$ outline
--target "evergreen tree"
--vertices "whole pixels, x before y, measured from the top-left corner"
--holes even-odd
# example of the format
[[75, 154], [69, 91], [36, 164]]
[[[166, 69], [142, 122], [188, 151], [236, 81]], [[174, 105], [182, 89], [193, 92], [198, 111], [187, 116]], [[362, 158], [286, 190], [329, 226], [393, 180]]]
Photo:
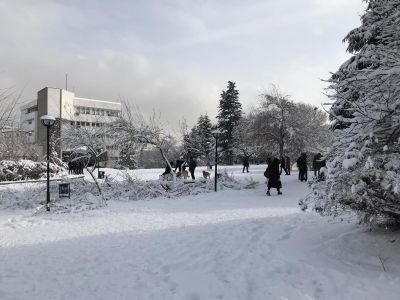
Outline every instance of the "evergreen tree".
[[211, 155], [212, 157], [214, 146], [214, 139], [212, 133], [212, 124], [210, 119], [207, 114], [200, 116], [197, 125], [197, 131], [200, 145], [199, 146], [201, 158], [203, 158], [206, 165], [210, 165]]
[[117, 166], [121, 168], [135, 169], [136, 168], [138, 163], [137, 160], [137, 154], [135, 148], [138, 146], [136, 146], [132, 143], [126, 143], [122, 145], [119, 153], [119, 157], [117, 161]]
[[241, 118], [242, 114], [242, 106], [239, 100], [239, 93], [235, 86], [235, 82], [228, 81], [228, 85], [227, 90], [221, 93], [221, 97], [219, 103], [219, 111], [217, 116], [218, 124], [218, 128], [221, 132], [221, 135], [219, 139], [219, 145], [222, 149], [222, 159], [225, 163], [232, 164], [233, 162], [233, 149], [232, 149], [234, 142], [234, 129], [238, 124]]
[[186, 158], [187, 159], [192, 156], [196, 158], [200, 157], [201, 155], [201, 142], [198, 130], [198, 129], [197, 125], [193, 126], [190, 132], [191, 133], [185, 133], [183, 139], [183, 147]]
[[398, 154], [400, 150], [400, 67], [400, 2], [396, 0], [369, 0], [366, 12], [361, 18], [361, 26], [351, 31], [345, 38], [348, 43], [348, 51], [354, 55], [331, 77], [332, 97], [334, 101], [330, 112], [335, 121], [333, 127], [334, 142], [328, 156], [328, 172], [327, 181], [315, 186], [314, 196], [315, 207], [324, 214], [336, 214], [345, 209], [352, 209], [358, 212], [361, 219], [365, 222], [372, 222], [378, 216], [400, 220], [400, 199], [399, 195], [400, 173], [400, 162]]

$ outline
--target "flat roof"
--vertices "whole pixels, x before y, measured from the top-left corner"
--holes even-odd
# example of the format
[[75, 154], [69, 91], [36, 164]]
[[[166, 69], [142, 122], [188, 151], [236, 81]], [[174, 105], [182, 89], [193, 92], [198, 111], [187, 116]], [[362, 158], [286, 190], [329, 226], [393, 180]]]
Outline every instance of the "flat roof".
[[94, 101], [104, 103], [113, 104], [117, 104], [121, 105], [122, 104], [118, 102], [108, 101], [101, 100], [86, 98], [78, 97], [74, 97], [74, 99], [79, 100], [83, 100]]

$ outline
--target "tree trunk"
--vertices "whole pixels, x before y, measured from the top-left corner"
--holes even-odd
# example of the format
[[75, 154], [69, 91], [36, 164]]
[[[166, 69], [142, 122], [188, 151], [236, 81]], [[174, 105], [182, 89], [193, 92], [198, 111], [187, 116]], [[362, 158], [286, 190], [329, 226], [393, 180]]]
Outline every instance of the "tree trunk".
[[284, 151], [284, 143], [280, 143], [279, 146], [279, 150], [280, 158], [283, 157]]

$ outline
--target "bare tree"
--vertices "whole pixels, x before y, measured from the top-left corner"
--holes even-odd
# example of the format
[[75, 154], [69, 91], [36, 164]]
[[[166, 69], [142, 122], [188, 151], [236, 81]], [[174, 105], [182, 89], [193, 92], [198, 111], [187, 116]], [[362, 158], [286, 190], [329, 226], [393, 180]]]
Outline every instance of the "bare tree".
[[233, 148], [236, 155], [242, 158], [248, 158], [259, 153], [261, 149], [262, 143], [258, 139], [254, 138], [254, 134], [252, 132], [252, 125], [251, 114], [246, 116], [242, 116], [241, 120], [238, 122], [238, 126], [234, 130], [233, 134], [234, 138], [234, 143]]
[[132, 109], [129, 105], [125, 103], [123, 112], [120, 116], [119, 120], [114, 124], [112, 130], [118, 137], [119, 143], [131, 143], [137, 145], [137, 147], [153, 147], [159, 150], [161, 156], [165, 161], [168, 166], [172, 169], [170, 161], [167, 157], [169, 150], [174, 147], [174, 138], [170, 135], [165, 133], [164, 130], [160, 124], [160, 117], [153, 113], [151, 117], [146, 120], [141, 112], [137, 109]]
[[15, 160], [26, 159], [36, 161], [40, 158], [37, 153], [40, 153], [40, 146], [27, 142], [27, 133], [23, 131], [17, 130], [5, 130], [2, 132], [0, 132], [0, 141], [1, 139], [0, 148], [0, 161], [5, 159], [10, 160]]
[[271, 90], [262, 95], [260, 106], [253, 123], [253, 131], [255, 134], [255, 138], [262, 139], [268, 139], [279, 147], [279, 156], [283, 156], [285, 147], [291, 135], [291, 129], [293, 122], [293, 117], [295, 112], [296, 106], [290, 99], [289, 95], [285, 94], [276, 86], [272, 85]]
[[13, 116], [13, 113], [17, 104], [18, 104], [21, 94], [17, 94], [13, 88], [2, 88], [4, 89], [0, 89], [0, 131], [3, 131], [6, 126], [10, 123]]
[[[96, 122], [91, 122], [97, 126], [86, 126], [64, 124], [63, 129], [61, 132], [60, 140], [66, 148], [71, 150], [73, 152], [83, 152], [86, 154], [78, 156], [76, 159], [85, 160], [85, 165], [86, 169], [93, 179], [96, 184], [99, 191], [102, 195], [102, 191], [98, 182], [94, 174], [93, 173], [97, 167], [96, 161], [99, 161], [100, 157], [106, 153], [107, 138], [113, 135], [111, 128], [111, 126], [107, 125], [99, 120]], [[90, 162], [94, 162], [92, 166], [90, 166]]]

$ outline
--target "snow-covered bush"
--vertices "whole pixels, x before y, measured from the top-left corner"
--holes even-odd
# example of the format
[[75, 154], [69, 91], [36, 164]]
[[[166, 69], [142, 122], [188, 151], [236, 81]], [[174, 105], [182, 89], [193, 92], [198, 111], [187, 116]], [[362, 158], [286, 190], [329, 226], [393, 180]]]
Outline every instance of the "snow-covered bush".
[[333, 103], [330, 111], [333, 121], [334, 142], [327, 156], [328, 173], [326, 182], [315, 184], [312, 195], [305, 203], [314, 201], [314, 207], [319, 209], [323, 214], [336, 214], [345, 209], [355, 210], [363, 222], [369, 223], [379, 216], [400, 221], [400, 199], [399, 195], [400, 173], [400, 71], [400, 2], [396, 0], [369, 0], [366, 12], [361, 19], [362, 25], [349, 33], [344, 40], [349, 42], [348, 51], [355, 54], [330, 78]]
[[[142, 179], [132, 177], [128, 172], [123, 172], [123, 181], [115, 181], [109, 177], [105, 182], [103, 188], [107, 200], [121, 200], [125, 201], [134, 200], [146, 200], [161, 197], [173, 198], [190, 195], [195, 195], [214, 191], [214, 180], [199, 179], [194, 182], [186, 183], [182, 180], [178, 180], [175, 182], [152, 180], [140, 180]], [[218, 189], [236, 189], [238, 190], [255, 188], [257, 182], [251, 179], [248, 179], [244, 182], [238, 181], [231, 175], [224, 171], [218, 180]]]
[[[47, 162], [36, 162], [28, 160], [10, 161], [12, 160], [2, 160], [0, 163], [0, 181], [13, 181], [35, 179], [45, 178], [47, 175]], [[51, 176], [58, 175], [62, 175], [66, 173], [66, 167], [61, 163], [55, 163], [51, 162], [49, 166], [50, 166], [50, 172]]]
[[[104, 207], [108, 201], [112, 200], [117, 201], [127, 201], [148, 200], [156, 198], [176, 198], [191, 195], [214, 192], [214, 181], [201, 178], [194, 182], [186, 183], [182, 180], [171, 182], [155, 180], [143, 180], [133, 177], [127, 172], [122, 171], [122, 180], [117, 180], [108, 175], [101, 184], [102, 194], [93, 180], [77, 179], [70, 181], [71, 185], [71, 199], [58, 197], [58, 182], [51, 182], [51, 212], [61, 213], [79, 211]], [[7, 185], [0, 185], [0, 208], [15, 209], [35, 209], [38, 207], [43, 207], [46, 199], [46, 182], [40, 182], [38, 183], [22, 183]], [[243, 182], [237, 180], [226, 172], [223, 172], [218, 180], [218, 190], [231, 189], [239, 190], [255, 188], [257, 182], [249, 178]]]
[[[51, 199], [50, 206], [52, 212], [60, 213], [85, 210], [103, 207], [105, 204], [94, 183], [86, 181], [82, 179], [75, 179], [71, 184], [71, 198], [58, 198], [58, 182], [50, 182]], [[31, 210], [43, 207], [46, 201], [46, 192], [47, 190], [46, 183], [42, 182], [36, 183], [22, 183], [7, 185], [0, 185], [0, 208], [5, 209], [31, 209]]]

